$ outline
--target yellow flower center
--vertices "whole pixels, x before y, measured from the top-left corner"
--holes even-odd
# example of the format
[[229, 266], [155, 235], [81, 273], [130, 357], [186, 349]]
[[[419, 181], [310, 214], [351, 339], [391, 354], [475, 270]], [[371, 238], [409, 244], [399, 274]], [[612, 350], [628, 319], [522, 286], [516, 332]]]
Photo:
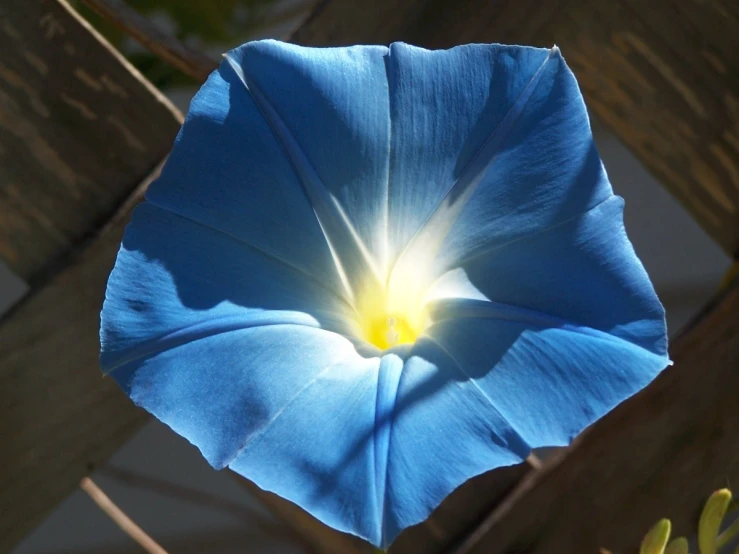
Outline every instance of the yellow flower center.
[[430, 324], [430, 320], [420, 298], [420, 294], [416, 287], [410, 286], [399, 287], [395, 286], [386, 291], [380, 291], [376, 289], [370, 294], [365, 294], [357, 305], [359, 334], [362, 339], [382, 350], [386, 350], [399, 345], [413, 344]]
[[383, 350], [391, 348], [398, 345], [414, 343], [420, 333], [409, 324], [404, 318], [395, 316], [387, 316], [378, 318], [368, 323], [364, 331], [366, 341]]

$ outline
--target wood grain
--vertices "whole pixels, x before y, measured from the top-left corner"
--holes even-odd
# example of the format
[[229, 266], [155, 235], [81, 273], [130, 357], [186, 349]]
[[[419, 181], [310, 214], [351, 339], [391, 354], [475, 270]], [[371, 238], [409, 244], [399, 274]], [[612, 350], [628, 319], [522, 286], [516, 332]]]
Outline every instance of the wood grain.
[[654, 383], [592, 426], [561, 457], [523, 480], [514, 493], [496, 509], [454, 554], [500, 554], [513, 552], [591, 554], [601, 547], [620, 553], [636, 552], [641, 538], [651, 525], [663, 517], [671, 518], [675, 535], [694, 533], [703, 503], [713, 490], [738, 483], [739, 475], [739, 281], [735, 281], [734, 286], [704, 314], [694, 327], [675, 342], [671, 351], [676, 365], [663, 373]]
[[354, 43], [386, 43], [399, 40], [437, 49], [467, 42], [493, 42], [547, 46], [557, 43], [577, 77], [590, 110], [611, 129], [730, 255], [739, 256], [739, 53], [734, 36], [739, 25], [739, 13], [735, 0], [621, 0], [606, 2], [599, 0], [509, 0], [411, 1], [400, 3], [390, 0], [367, 3], [360, 0], [329, 0], [293, 37], [296, 42], [335, 45]]
[[7, 552], [28, 532], [34, 528], [52, 508], [67, 496], [93, 467], [103, 462], [149, 419], [145, 412], [135, 408], [113, 380], [102, 376], [98, 363], [98, 317], [109, 272], [112, 268], [130, 206], [138, 200], [146, 181], [139, 191], [110, 223], [97, 240], [46, 286], [17, 305], [2, 321], [0, 328], [0, 512], [0, 552]]
[[168, 151], [179, 126], [178, 111], [129, 64], [61, 0], [3, 0], [0, 4], [0, 185], [0, 255], [14, 272], [34, 286], [42, 283], [69, 251], [86, 239], [106, 222], [136, 185]]

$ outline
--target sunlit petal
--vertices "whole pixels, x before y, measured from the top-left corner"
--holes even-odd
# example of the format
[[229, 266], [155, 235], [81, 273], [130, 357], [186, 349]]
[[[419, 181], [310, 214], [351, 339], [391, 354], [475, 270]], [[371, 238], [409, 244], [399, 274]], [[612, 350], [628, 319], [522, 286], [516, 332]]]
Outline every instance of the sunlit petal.
[[[147, 191], [146, 200], [168, 210], [245, 241], [293, 265], [341, 291], [343, 284], [316, 214], [286, 151], [256, 102], [230, 64], [225, 62], [211, 76], [193, 100], [187, 118], [160, 178]], [[304, 98], [310, 91], [302, 90]], [[314, 127], [321, 128], [317, 121]]]
[[227, 54], [227, 60], [239, 75], [282, 145], [296, 172], [338, 259], [355, 278], [349, 285], [356, 288], [356, 276], [371, 272], [383, 280], [387, 258], [386, 245], [388, 172], [390, 120], [386, 64], [387, 48], [378, 46], [334, 49], [309, 49], [272, 41], [264, 41], [245, 45]]
[[621, 199], [613, 197], [583, 214], [557, 226], [470, 258], [441, 282], [437, 296], [448, 300], [435, 302], [437, 325], [428, 332], [459, 357], [460, 363], [490, 396], [510, 424], [534, 447], [567, 444], [583, 428], [640, 389], [668, 364], [663, 311], [623, 231]]
[[[258, 433], [250, 437], [230, 464], [231, 468], [252, 480], [261, 487], [288, 498], [336, 529], [356, 534], [376, 544], [380, 543], [380, 526], [378, 522], [376, 464], [386, 462], [377, 452], [374, 438], [379, 359], [361, 359], [354, 352], [325, 368], [292, 399], [281, 408]], [[294, 354], [293, 363], [310, 373], [320, 357], [310, 356], [301, 362], [303, 355], [311, 353], [299, 342], [293, 342], [283, 333], [279, 340], [287, 355], [276, 349], [269, 365], [277, 368], [275, 361]]]
[[321, 327], [341, 333], [349, 330], [346, 322], [353, 312], [342, 299], [322, 284], [296, 269], [234, 238], [147, 203], [136, 208], [131, 224], [127, 228], [115, 267], [110, 277], [101, 319], [102, 365], [106, 372], [136, 359], [140, 361], [166, 347], [199, 338], [204, 334], [219, 334], [224, 331], [250, 327], [254, 324], [278, 323]]
[[467, 191], [476, 188], [478, 174], [487, 167], [507, 144], [508, 136], [518, 124], [519, 111], [531, 102], [530, 94], [542, 87], [537, 83], [550, 72], [552, 54], [551, 50], [493, 45], [466, 45], [443, 51], [431, 51], [398, 43], [391, 45], [388, 63], [388, 77], [391, 91], [392, 141], [390, 173], [390, 238], [396, 254], [406, 247], [412, 238], [439, 207], [448, 210], [450, 206], [463, 207], [469, 198], [458, 199]]
[[555, 50], [539, 73], [536, 88], [532, 91], [515, 122], [501, 141], [483, 178], [453, 227], [437, 260], [438, 267], [454, 267], [460, 260], [480, 251], [492, 248], [547, 229], [583, 213], [610, 197], [612, 191], [593, 140], [586, 109], [574, 76], [565, 63], [559, 51]]
[[440, 297], [485, 299], [532, 310], [555, 317], [574, 325], [587, 326], [629, 341], [658, 355], [666, 356], [667, 345], [663, 309], [657, 298], [644, 270], [626, 236], [622, 219], [623, 199], [612, 197], [583, 214], [540, 232], [478, 253], [460, 262], [459, 267], [440, 279], [440, 290], [433, 293]]
[[455, 317], [438, 323], [428, 332], [458, 363], [461, 371], [487, 395], [508, 424], [532, 447], [567, 445], [584, 428], [650, 382], [668, 364], [664, 356], [655, 354], [628, 341], [586, 326], [573, 324], [530, 310], [478, 301], [468, 301], [478, 306], [469, 306], [470, 317]]
[[498, 410], [491, 397], [498, 398], [498, 391], [486, 391], [468, 375], [456, 357], [439, 342], [424, 337], [413, 349], [399, 377], [393, 415], [388, 456], [387, 489], [383, 521], [383, 543], [388, 544], [406, 527], [423, 521], [446, 496], [467, 480], [494, 467], [507, 466], [522, 462], [530, 451], [530, 447]]

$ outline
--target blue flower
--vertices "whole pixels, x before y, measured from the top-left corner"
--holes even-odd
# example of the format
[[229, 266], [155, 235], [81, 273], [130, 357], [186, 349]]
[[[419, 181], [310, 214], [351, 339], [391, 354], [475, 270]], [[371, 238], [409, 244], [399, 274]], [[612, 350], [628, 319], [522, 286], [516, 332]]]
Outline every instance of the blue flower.
[[533, 447], [568, 444], [583, 428], [650, 382], [668, 363], [663, 309], [622, 228], [622, 200], [614, 195], [594, 145], [585, 108], [575, 80], [558, 50], [473, 44], [444, 51], [429, 51], [403, 44], [316, 49], [263, 40], [232, 50], [196, 96], [165, 169], [134, 213], [109, 282], [102, 318], [102, 366], [136, 402], [197, 446], [216, 469], [228, 466], [262, 487], [295, 502], [326, 523], [385, 547], [405, 528], [426, 518], [441, 500], [464, 481], [489, 469], [521, 462]]

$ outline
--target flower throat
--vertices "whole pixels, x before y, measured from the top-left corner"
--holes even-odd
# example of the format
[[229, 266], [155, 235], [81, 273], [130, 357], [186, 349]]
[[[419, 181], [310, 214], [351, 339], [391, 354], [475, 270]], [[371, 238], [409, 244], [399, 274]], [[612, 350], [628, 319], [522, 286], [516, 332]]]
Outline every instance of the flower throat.
[[401, 345], [413, 344], [430, 324], [430, 320], [425, 309], [417, 281], [403, 280], [402, 284], [396, 281], [391, 283], [386, 289], [373, 288], [359, 298], [356, 305], [358, 318], [359, 334], [362, 339], [381, 350], [385, 350]]

